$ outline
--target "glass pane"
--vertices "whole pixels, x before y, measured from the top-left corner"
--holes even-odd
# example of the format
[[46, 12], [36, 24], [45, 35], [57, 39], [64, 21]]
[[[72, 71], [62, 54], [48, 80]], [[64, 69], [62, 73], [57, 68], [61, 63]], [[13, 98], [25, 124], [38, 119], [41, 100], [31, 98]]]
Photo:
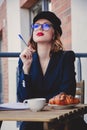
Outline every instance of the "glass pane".
[[48, 6], [49, 11], [52, 11], [52, 6], [51, 1], [49, 1]]
[[[0, 104], [2, 101], [2, 61], [0, 57]], [[0, 38], [0, 53], [1, 51], [2, 40], [0, 36]]]

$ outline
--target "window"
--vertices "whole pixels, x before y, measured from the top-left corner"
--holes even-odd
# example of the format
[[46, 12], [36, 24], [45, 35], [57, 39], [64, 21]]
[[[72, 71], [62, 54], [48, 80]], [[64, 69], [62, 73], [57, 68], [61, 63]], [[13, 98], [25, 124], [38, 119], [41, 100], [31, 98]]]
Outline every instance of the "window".
[[48, 6], [48, 10], [51, 11], [52, 11], [52, 8], [51, 1], [49, 0]]
[[[2, 103], [2, 66], [1, 57], [0, 60], [0, 103]], [[0, 53], [1, 51], [2, 40], [0, 36], [0, 38]]]

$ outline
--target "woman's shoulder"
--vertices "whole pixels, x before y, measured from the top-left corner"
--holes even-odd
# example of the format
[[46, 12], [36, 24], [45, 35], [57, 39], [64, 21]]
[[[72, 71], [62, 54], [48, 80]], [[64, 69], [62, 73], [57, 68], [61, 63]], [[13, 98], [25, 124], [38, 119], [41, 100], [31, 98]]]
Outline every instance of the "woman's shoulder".
[[75, 52], [72, 50], [61, 50], [57, 52], [56, 55], [60, 55], [64, 56], [71, 55], [75, 56]]
[[68, 51], [63, 51], [63, 53], [62, 54], [65, 59], [68, 59], [75, 60], [75, 52], [72, 50], [66, 50]]
[[75, 52], [72, 50], [64, 50], [66, 51], [60, 50], [57, 54], [58, 58], [60, 55], [60, 58], [65, 59], [70, 59], [70, 58], [74, 60], [75, 60]]
[[75, 56], [75, 52], [72, 50], [66, 50], [68, 51], [63, 51], [63, 55], [68, 55]]

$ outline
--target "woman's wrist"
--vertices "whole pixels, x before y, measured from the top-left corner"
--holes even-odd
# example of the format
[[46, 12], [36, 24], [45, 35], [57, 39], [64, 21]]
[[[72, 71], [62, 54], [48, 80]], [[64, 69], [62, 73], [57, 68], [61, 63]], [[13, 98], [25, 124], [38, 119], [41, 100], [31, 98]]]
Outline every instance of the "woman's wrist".
[[23, 70], [24, 74], [28, 75], [29, 73], [29, 69], [28, 69], [24, 67], [23, 66]]

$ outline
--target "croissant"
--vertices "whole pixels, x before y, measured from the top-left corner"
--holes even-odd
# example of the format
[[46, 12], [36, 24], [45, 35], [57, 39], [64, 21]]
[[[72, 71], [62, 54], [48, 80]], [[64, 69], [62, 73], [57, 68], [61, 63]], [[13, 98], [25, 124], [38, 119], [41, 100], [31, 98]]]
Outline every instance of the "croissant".
[[52, 104], [63, 105], [76, 104], [80, 103], [80, 100], [79, 99], [74, 97], [71, 95], [67, 95], [67, 94], [62, 92], [62, 93], [59, 94], [50, 99], [49, 100], [49, 104]]

